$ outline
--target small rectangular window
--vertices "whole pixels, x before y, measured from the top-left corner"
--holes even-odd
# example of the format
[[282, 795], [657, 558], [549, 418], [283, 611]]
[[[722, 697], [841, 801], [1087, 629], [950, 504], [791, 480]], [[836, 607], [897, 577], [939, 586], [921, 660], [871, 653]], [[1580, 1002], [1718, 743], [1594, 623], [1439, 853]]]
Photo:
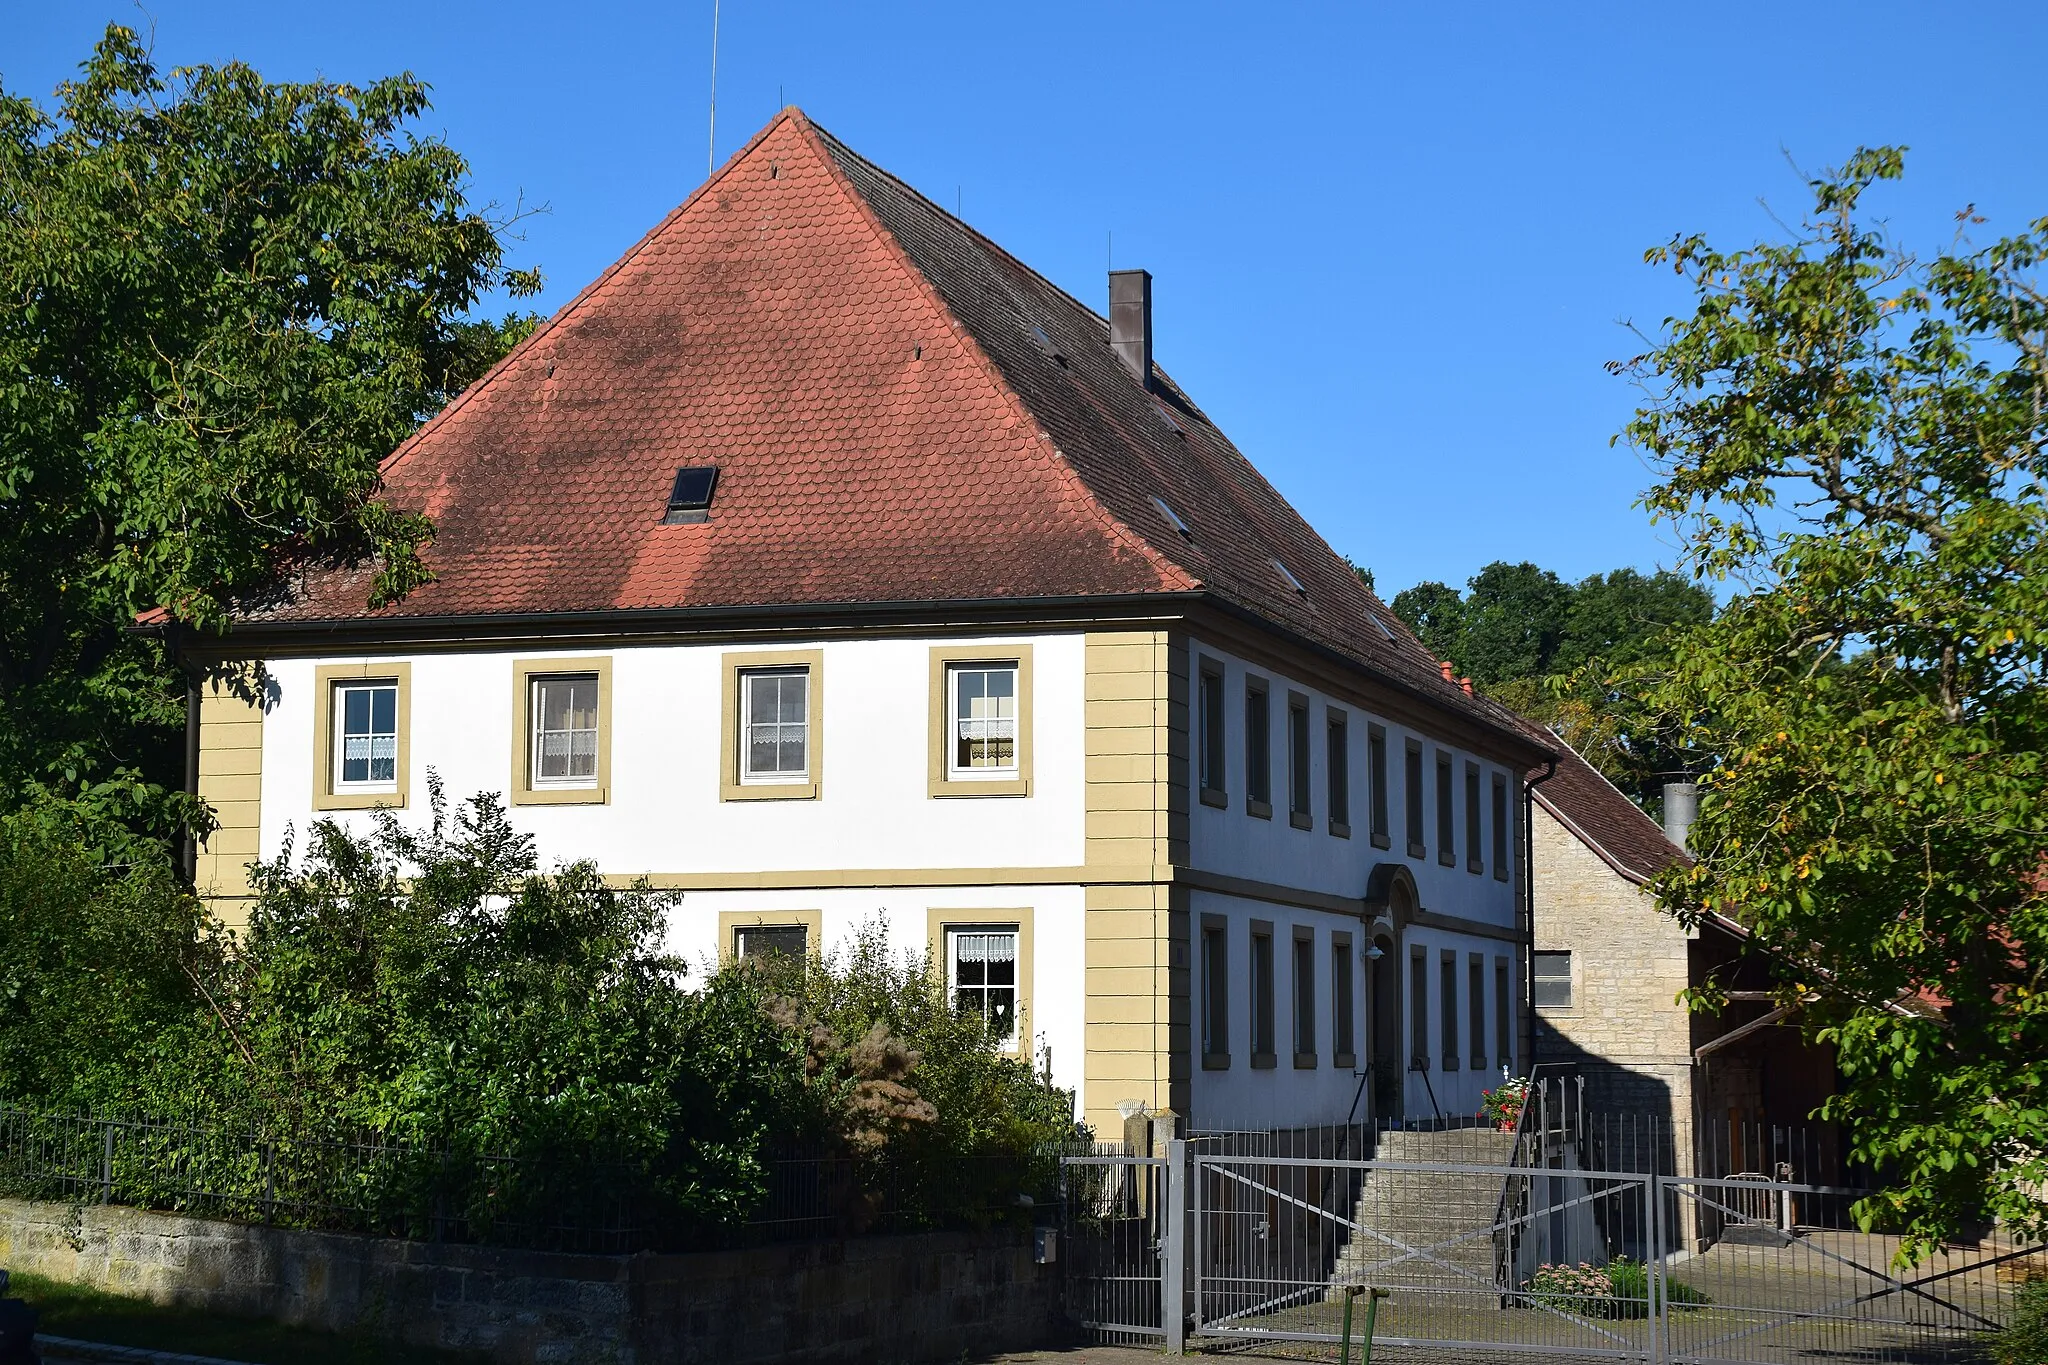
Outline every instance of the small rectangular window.
[[741, 783], [785, 783], [808, 777], [809, 670], [800, 667], [748, 670], [741, 672]]
[[1306, 926], [1296, 926], [1293, 932], [1293, 1035], [1294, 1065], [1298, 1068], [1313, 1068], [1316, 1064], [1316, 972], [1314, 929]]
[[1339, 1067], [1354, 1067], [1356, 1062], [1355, 982], [1351, 935], [1343, 933], [1333, 933], [1331, 950], [1333, 1027], [1332, 1039], [1333, 1063]]
[[1465, 768], [1466, 850], [1468, 871], [1475, 874], [1483, 873], [1482, 846], [1481, 778], [1478, 766], [1468, 761]]
[[1330, 829], [1333, 834], [1349, 835], [1350, 830], [1349, 793], [1348, 729], [1346, 713], [1329, 707], [1326, 711], [1326, 754]]
[[948, 711], [951, 718], [949, 776], [957, 780], [985, 775], [1012, 776], [1018, 769], [1019, 666], [1015, 661], [975, 662], [947, 666]]
[[1532, 1003], [1536, 1008], [1567, 1009], [1573, 1008], [1572, 955], [1570, 951], [1536, 951], [1533, 955], [1533, 979]]
[[742, 926], [735, 930], [734, 954], [741, 960], [777, 957], [800, 961], [806, 956], [808, 949], [808, 930], [800, 924], [772, 926]]
[[947, 929], [948, 982], [958, 1012], [982, 1017], [995, 1037], [1008, 1044], [1016, 1038], [1018, 991], [1018, 932], [1015, 925]]
[[532, 756], [531, 783], [535, 788], [593, 786], [597, 783], [599, 735], [599, 680], [596, 674], [538, 675], [531, 678]]
[[1496, 772], [1492, 778], [1492, 833], [1493, 875], [1497, 880], [1507, 881], [1511, 875], [1510, 856], [1510, 829], [1507, 776]]
[[1440, 958], [1441, 992], [1440, 1013], [1442, 1070], [1448, 1072], [1460, 1069], [1457, 953], [1452, 950], [1442, 950]]
[[335, 716], [332, 729], [336, 737], [333, 789], [337, 791], [396, 791], [398, 685], [392, 681], [336, 685], [333, 694]]
[[1204, 798], [1209, 804], [1222, 805], [1227, 788], [1226, 769], [1225, 712], [1224, 678], [1220, 667], [1205, 660], [1199, 676], [1200, 692], [1198, 723], [1200, 727], [1200, 784]]
[[1296, 828], [1312, 828], [1310, 715], [1308, 699], [1300, 694], [1290, 694], [1288, 709], [1288, 752], [1290, 821]]
[[1437, 750], [1435, 767], [1438, 859], [1443, 866], [1456, 866], [1455, 800], [1453, 760], [1448, 752]]
[[1271, 922], [1253, 921], [1251, 925], [1250, 952], [1250, 1013], [1252, 1066], [1268, 1068], [1275, 1066], [1274, 960]]
[[1484, 958], [1480, 953], [1468, 954], [1468, 973], [1467, 977], [1470, 1062], [1473, 1071], [1482, 1070], [1486, 1067], [1485, 1048], [1486, 1027]]
[[1411, 947], [1409, 997], [1410, 1070], [1425, 1070], [1429, 1069], [1428, 1048], [1428, 975], [1425, 949], [1419, 945]]
[[1505, 1072], [1512, 1074], [1513, 1066], [1512, 995], [1510, 985], [1510, 967], [1506, 958], [1496, 958], [1494, 962], [1495, 1004], [1495, 1059]]
[[1202, 1030], [1204, 1065], [1210, 1068], [1227, 1067], [1229, 1059], [1228, 977], [1227, 921], [1220, 915], [1203, 915], [1201, 946]]
[[1406, 743], [1404, 758], [1404, 796], [1407, 854], [1410, 858], [1425, 858], [1424, 827], [1423, 754], [1420, 742], [1410, 738]]
[[1248, 809], [1255, 815], [1269, 816], [1271, 809], [1270, 709], [1267, 686], [1263, 679], [1248, 679], [1245, 697], [1247, 792]]

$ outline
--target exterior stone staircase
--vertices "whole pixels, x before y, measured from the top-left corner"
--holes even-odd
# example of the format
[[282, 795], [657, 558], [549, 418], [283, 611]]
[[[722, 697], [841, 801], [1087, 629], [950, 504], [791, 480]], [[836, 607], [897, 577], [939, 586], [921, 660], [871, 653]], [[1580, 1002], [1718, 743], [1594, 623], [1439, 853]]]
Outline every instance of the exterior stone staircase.
[[[1495, 1292], [1495, 1244], [1491, 1232], [1502, 1193], [1503, 1177], [1490, 1174], [1390, 1170], [1376, 1167], [1366, 1175], [1352, 1214], [1358, 1227], [1341, 1250], [1330, 1275], [1333, 1288], [1362, 1284], [1401, 1289], [1403, 1301], [1413, 1303], [1418, 1291], [1469, 1307], [1492, 1306], [1488, 1297]], [[1465, 1129], [1434, 1132], [1387, 1131], [1379, 1135], [1372, 1159], [1383, 1162], [1423, 1162], [1504, 1167], [1514, 1159], [1515, 1135], [1489, 1130]], [[1397, 1243], [1428, 1252], [1427, 1257], [1410, 1253]]]

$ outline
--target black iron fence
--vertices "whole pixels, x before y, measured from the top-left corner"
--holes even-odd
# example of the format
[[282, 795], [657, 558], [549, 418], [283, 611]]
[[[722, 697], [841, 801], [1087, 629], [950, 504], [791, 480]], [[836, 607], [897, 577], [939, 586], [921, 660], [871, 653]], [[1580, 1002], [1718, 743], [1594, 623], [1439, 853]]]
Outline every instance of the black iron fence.
[[592, 1253], [718, 1249], [763, 1243], [1031, 1222], [1034, 1209], [1057, 1200], [1059, 1151], [973, 1153], [889, 1151], [865, 1155], [797, 1145], [672, 1150], [625, 1160], [600, 1145], [554, 1146], [538, 1154], [476, 1153], [451, 1146], [163, 1117], [52, 1112], [0, 1104], [0, 1196], [78, 1204], [103, 1203], [274, 1226], [413, 1239]]

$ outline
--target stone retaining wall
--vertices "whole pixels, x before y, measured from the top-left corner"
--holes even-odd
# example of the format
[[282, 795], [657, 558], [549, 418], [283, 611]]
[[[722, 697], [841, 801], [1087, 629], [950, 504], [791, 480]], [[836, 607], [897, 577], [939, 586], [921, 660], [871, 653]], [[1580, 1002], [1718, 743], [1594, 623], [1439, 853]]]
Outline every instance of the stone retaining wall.
[[158, 1302], [333, 1331], [376, 1333], [419, 1345], [475, 1352], [502, 1363], [601, 1362], [605, 1365], [693, 1365], [697, 1362], [913, 1362], [1040, 1346], [1061, 1336], [1058, 1267], [1034, 1264], [1030, 1233], [1021, 1229], [883, 1237], [684, 1255], [578, 1256], [283, 1230], [103, 1206], [0, 1200], [0, 1266]]

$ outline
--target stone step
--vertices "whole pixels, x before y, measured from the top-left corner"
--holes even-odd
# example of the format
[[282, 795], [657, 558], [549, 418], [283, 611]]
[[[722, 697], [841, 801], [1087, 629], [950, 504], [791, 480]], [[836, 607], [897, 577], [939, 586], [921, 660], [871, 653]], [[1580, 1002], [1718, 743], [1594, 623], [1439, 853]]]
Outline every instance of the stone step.
[[[1376, 1167], [1367, 1173], [1354, 1202], [1351, 1219], [1360, 1227], [1339, 1251], [1331, 1275], [1331, 1284], [1357, 1283], [1369, 1277], [1432, 1295], [1441, 1295], [1446, 1303], [1471, 1300], [1490, 1291], [1495, 1269], [1495, 1245], [1491, 1230], [1501, 1203], [1503, 1176], [1481, 1172], [1410, 1172]], [[1372, 1155], [1377, 1162], [1490, 1166], [1505, 1166], [1514, 1159], [1515, 1135], [1486, 1130], [1453, 1130], [1438, 1132], [1391, 1132], [1380, 1134]], [[1439, 1264], [1385, 1244], [1374, 1233], [1427, 1251]]]

